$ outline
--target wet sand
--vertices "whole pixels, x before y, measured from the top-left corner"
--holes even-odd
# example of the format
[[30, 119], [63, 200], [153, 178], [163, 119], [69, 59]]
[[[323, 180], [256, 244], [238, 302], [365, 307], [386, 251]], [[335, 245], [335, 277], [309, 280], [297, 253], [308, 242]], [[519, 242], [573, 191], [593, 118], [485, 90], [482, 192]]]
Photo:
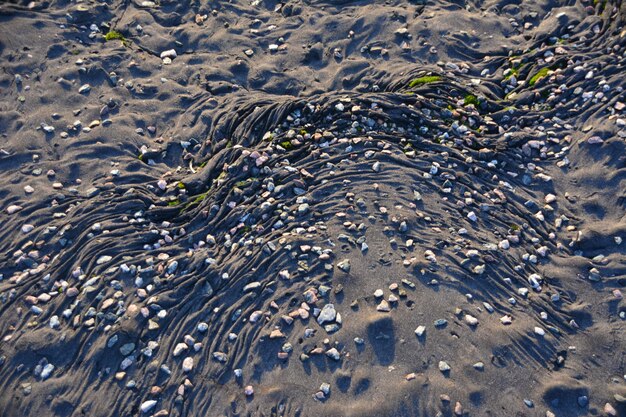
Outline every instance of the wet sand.
[[105, 3], [57, 1], [0, 4], [0, 342], [0, 416], [626, 416], [625, 322], [626, 246], [625, 124], [626, 3], [620, 2], [495, 2], [250, 1], [214, 2], [132, 0]]

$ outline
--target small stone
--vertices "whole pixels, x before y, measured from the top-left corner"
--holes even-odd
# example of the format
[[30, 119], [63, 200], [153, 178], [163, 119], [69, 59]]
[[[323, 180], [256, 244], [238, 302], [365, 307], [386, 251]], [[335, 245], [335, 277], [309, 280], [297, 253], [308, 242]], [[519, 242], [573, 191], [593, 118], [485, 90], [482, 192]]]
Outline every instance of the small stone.
[[417, 337], [421, 337], [425, 334], [426, 328], [425, 326], [421, 325], [415, 329], [415, 333]]
[[274, 339], [286, 337], [285, 336], [279, 329], [275, 329], [270, 333], [269, 337], [270, 339]]
[[616, 410], [611, 404], [607, 402], [604, 407], [603, 410], [606, 415], [611, 417], [616, 416], [618, 415]]
[[147, 413], [154, 408], [154, 407], [157, 403], [157, 401], [155, 400], [149, 400], [144, 402], [143, 402], [140, 407], [140, 408], [143, 413]]
[[41, 376], [42, 380], [44, 380], [48, 378], [51, 374], [55, 368], [52, 364], [49, 363], [44, 366], [40, 376]]
[[347, 273], [349, 272], [351, 267], [349, 259], [345, 259], [341, 261], [337, 264], [337, 266], [338, 268]]
[[173, 351], [173, 356], [176, 357], [180, 355], [185, 351], [188, 349], [188, 345], [186, 343], [182, 343], [182, 342], [176, 345]]
[[131, 342], [131, 343], [124, 344], [124, 345], [120, 347], [120, 353], [125, 356], [127, 356], [131, 354], [135, 348], [135, 344]]
[[50, 328], [55, 329], [59, 327], [60, 325], [60, 321], [58, 316], [56, 315], [55, 315], [51, 317], [49, 323]]
[[324, 393], [325, 396], [328, 396], [330, 393], [330, 388], [331, 390], [330, 384], [326, 383], [322, 383], [320, 386], [320, 391]]
[[434, 322], [434, 326], [439, 328], [444, 327], [447, 325], [448, 321], [445, 319], [438, 319]]
[[443, 373], [449, 372], [451, 368], [450, 367], [448, 363], [444, 361], [439, 361], [438, 366], [440, 371]]
[[598, 136], [593, 136], [589, 138], [588, 137], [587, 142], [589, 144], [601, 144], [605, 141], [603, 139]]
[[250, 385], [249, 385], [245, 387], [244, 392], [247, 397], [252, 396], [254, 394], [254, 390], [252, 386]]
[[100, 265], [104, 263], [109, 262], [112, 258], [113, 257], [106, 255], [102, 255], [104, 256], [99, 257], [96, 262], [97, 265]]
[[326, 304], [322, 309], [317, 319], [318, 324], [322, 325], [322, 324], [327, 322], [331, 322], [335, 320], [337, 314], [333, 304]]
[[389, 312], [391, 309], [389, 304], [386, 300], [382, 300], [378, 305], [377, 307], [377, 311], [382, 312]]
[[469, 325], [472, 326], [476, 326], [479, 322], [477, 318], [468, 314], [466, 314], [464, 318], [465, 322]]
[[184, 372], [189, 372], [193, 369], [194, 363], [194, 361], [192, 357], [187, 357], [183, 360], [182, 367]]
[[244, 285], [243, 292], [248, 292], [256, 290], [260, 288], [262, 284], [260, 282], [256, 281], [251, 283], [250, 283], [245, 286]]
[[6, 210], [7, 213], [9, 214], [13, 214], [23, 209], [23, 207], [16, 205], [9, 205]]
[[328, 350], [327, 349], [326, 354], [328, 357], [337, 361], [340, 359], [340, 355], [339, 351], [335, 348], [332, 348]]
[[173, 274], [176, 270], [178, 266], [178, 262], [175, 260], [174, 260], [168, 265], [167, 269], [167, 273], [169, 274]]
[[177, 53], [175, 49], [171, 49], [169, 50], [168, 50], [161, 52], [160, 57], [161, 59], [170, 58], [168, 59], [173, 59], [177, 57]]

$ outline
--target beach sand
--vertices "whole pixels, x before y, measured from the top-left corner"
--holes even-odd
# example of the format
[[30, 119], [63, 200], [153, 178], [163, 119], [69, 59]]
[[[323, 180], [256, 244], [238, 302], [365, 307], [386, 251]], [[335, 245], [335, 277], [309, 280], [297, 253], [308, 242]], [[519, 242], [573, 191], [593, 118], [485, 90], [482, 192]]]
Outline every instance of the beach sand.
[[626, 4], [621, 1], [348, 1], [85, 1], [53, 0], [1, 2], [0, 6], [0, 417], [19, 416], [626, 416], [626, 309], [621, 295], [626, 282], [626, 94]]

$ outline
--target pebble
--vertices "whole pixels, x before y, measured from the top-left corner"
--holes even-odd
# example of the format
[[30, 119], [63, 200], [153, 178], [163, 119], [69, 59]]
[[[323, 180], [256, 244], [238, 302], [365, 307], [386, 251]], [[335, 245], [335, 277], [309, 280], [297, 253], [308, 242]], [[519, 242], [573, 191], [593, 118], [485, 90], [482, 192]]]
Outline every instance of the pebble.
[[182, 367], [183, 371], [185, 372], [189, 372], [193, 369], [194, 363], [194, 361], [192, 357], [187, 357], [183, 360]]
[[188, 345], [186, 343], [182, 343], [182, 342], [176, 345], [173, 351], [173, 356], [175, 357], [179, 356], [185, 351], [188, 349]]
[[86, 94], [90, 92], [91, 88], [92, 87], [88, 84], [85, 84], [81, 86], [78, 91], [81, 94]]
[[331, 386], [327, 383], [322, 383], [320, 386], [319, 390], [326, 396], [328, 396], [330, 393]]
[[448, 363], [444, 361], [439, 361], [438, 366], [439, 370], [443, 373], [449, 372], [451, 368], [450, 367]]
[[388, 302], [389, 301], [383, 300], [377, 305], [377, 311], [382, 312], [387, 312], [391, 311], [391, 308]]
[[333, 304], [326, 304], [322, 309], [317, 319], [318, 324], [322, 325], [323, 324], [327, 322], [331, 322], [335, 320], [337, 314]]
[[544, 200], [546, 204], [550, 204], [556, 201], [556, 196], [553, 194], [547, 194], [544, 199]]
[[613, 417], [614, 416], [618, 416], [617, 411], [611, 404], [607, 402], [604, 406], [603, 410], [606, 415], [609, 416]]
[[13, 214], [23, 209], [24, 208], [18, 205], [9, 205], [6, 210], [7, 213], [9, 214]]
[[44, 380], [48, 378], [51, 375], [55, 368], [55, 366], [49, 363], [43, 367], [40, 377], [41, 375], [41, 379]]
[[120, 353], [125, 356], [127, 356], [131, 354], [134, 350], [135, 348], [135, 344], [133, 343], [127, 343], [120, 347]]
[[434, 322], [434, 326], [437, 327], [445, 327], [447, 325], [448, 321], [445, 319], [438, 319]]
[[335, 348], [332, 348], [328, 350], [327, 349], [326, 354], [328, 357], [337, 361], [340, 359], [340, 355], [339, 351]]
[[600, 144], [604, 143], [604, 140], [598, 136], [593, 136], [589, 138], [588, 137], [587, 143], [594, 145], [595, 144]]
[[112, 257], [107, 255], [102, 255], [104, 256], [101, 256], [97, 259], [96, 264], [99, 265], [106, 263], [110, 261], [111, 261]]
[[147, 413], [154, 408], [157, 403], [157, 401], [155, 400], [150, 400], [143, 402], [140, 406], [140, 408], [143, 413]]
[[347, 273], [349, 272], [351, 267], [349, 259], [344, 259], [337, 264], [338, 268]]
[[177, 57], [177, 53], [175, 49], [170, 49], [162, 52], [161, 51], [160, 58], [163, 59], [168, 58], [171, 60]]

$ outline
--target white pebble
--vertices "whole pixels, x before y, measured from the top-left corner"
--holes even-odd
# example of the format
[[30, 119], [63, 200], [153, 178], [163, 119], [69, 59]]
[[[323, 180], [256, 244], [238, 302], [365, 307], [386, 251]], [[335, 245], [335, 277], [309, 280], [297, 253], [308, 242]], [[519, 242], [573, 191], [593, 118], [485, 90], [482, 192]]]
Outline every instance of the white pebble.
[[141, 411], [144, 413], [146, 413], [150, 411], [156, 405], [157, 401], [153, 400], [150, 400], [143, 402], [140, 407]]

